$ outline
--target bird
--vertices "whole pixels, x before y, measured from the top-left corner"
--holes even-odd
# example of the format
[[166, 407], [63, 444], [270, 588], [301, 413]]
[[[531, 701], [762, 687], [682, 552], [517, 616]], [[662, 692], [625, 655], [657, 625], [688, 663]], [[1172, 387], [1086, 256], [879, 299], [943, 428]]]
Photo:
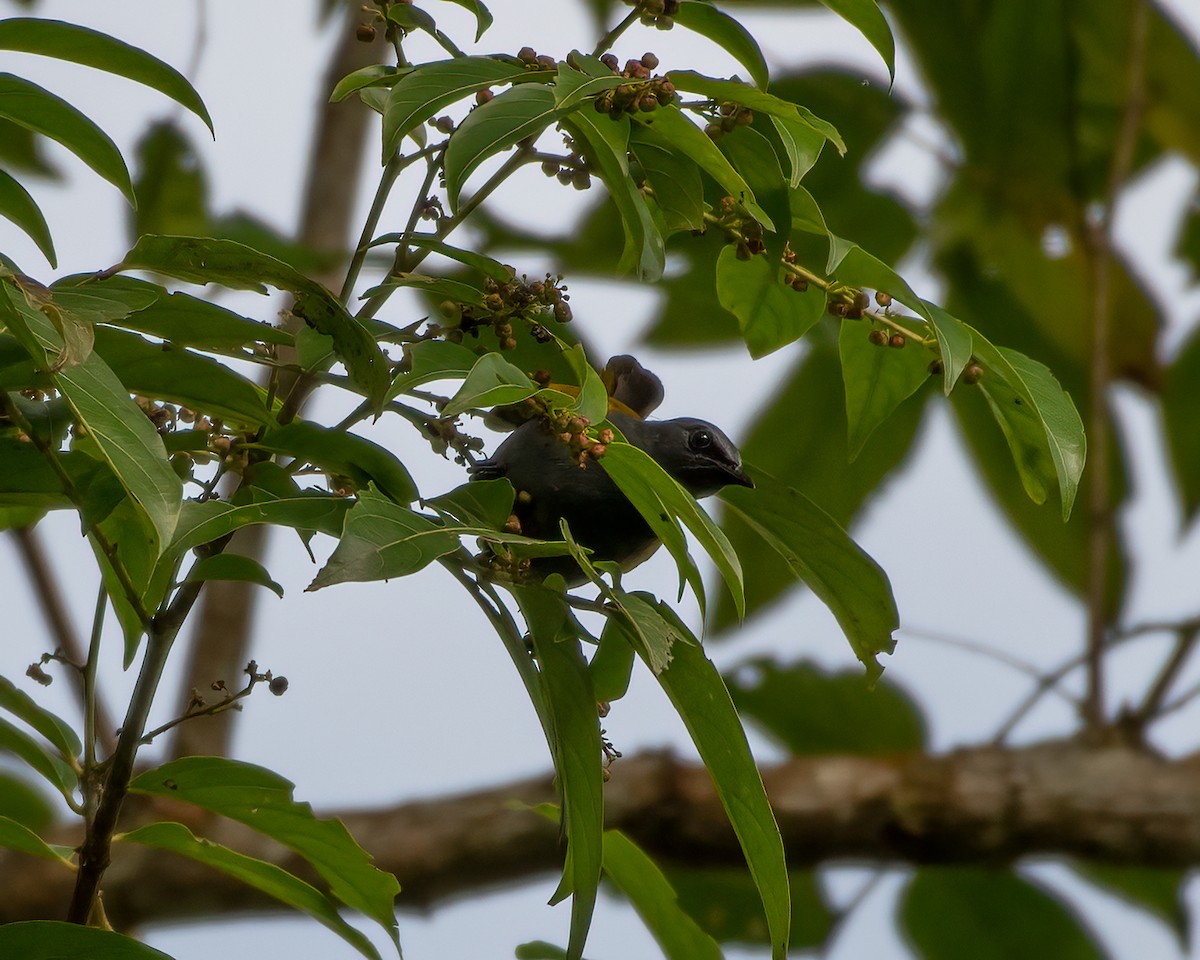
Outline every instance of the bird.
[[[566, 519], [575, 541], [591, 550], [591, 559], [616, 561], [626, 573], [651, 556], [661, 544], [654, 531], [595, 459], [577, 455], [542, 420], [527, 420], [507, 437], [490, 457], [471, 466], [472, 480], [508, 478], [517, 493], [513, 513], [521, 535], [543, 540], [561, 540], [560, 519]], [[660, 421], [645, 419], [663, 401], [662, 381], [629, 355], [612, 357], [601, 374], [610, 396], [608, 419], [630, 443], [644, 451], [696, 498], [707, 497], [730, 485], [753, 487], [736, 446], [720, 428], [704, 420], [686, 417]], [[530, 571], [537, 579], [553, 573], [561, 574], [570, 588], [587, 581], [578, 564], [569, 556], [533, 558]]]

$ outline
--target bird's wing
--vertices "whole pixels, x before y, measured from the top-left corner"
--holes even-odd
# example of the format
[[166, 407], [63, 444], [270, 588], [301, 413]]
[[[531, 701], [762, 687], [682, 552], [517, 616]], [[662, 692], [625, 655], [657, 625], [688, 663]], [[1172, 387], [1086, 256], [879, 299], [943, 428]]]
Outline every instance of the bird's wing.
[[642, 366], [634, 357], [627, 355], [618, 355], [609, 360], [601, 376], [611, 398], [619, 402], [643, 420], [662, 403], [664, 396], [663, 384], [657, 376]]
[[492, 480], [504, 478], [507, 473], [506, 469], [495, 460], [490, 458], [477, 461], [467, 468], [471, 480]]

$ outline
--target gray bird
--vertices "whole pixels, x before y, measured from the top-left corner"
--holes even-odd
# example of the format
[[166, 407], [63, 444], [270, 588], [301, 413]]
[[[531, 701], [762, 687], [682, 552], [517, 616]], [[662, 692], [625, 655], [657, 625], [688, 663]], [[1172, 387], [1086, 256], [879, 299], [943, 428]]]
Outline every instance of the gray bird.
[[[591, 549], [593, 560], [612, 560], [628, 571], [651, 556], [660, 544], [653, 531], [596, 460], [584, 458], [582, 468], [564, 443], [539, 421], [528, 421], [516, 429], [489, 458], [472, 467], [473, 479], [508, 478], [519, 495], [514, 507], [522, 535], [548, 540], [561, 539], [559, 520], [565, 518], [577, 542]], [[696, 498], [708, 497], [728, 485], [754, 486], [742, 468], [740, 456], [732, 441], [714, 424], [692, 418], [653, 421], [642, 419], [662, 402], [662, 382], [630, 356], [618, 356], [609, 361], [603, 375], [611, 397], [609, 418], [630, 443], [646, 452]], [[560, 572], [572, 587], [585, 581], [582, 571], [570, 557], [549, 557], [533, 560], [533, 571], [538, 577]]]

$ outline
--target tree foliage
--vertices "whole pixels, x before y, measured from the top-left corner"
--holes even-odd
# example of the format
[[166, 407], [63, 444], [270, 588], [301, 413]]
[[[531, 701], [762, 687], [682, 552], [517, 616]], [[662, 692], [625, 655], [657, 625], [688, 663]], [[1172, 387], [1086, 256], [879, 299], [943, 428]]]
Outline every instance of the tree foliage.
[[[569, 943], [523, 945], [517, 955], [582, 957], [602, 876], [627, 897], [668, 957], [721, 956], [720, 941], [758, 942], [775, 956], [828, 941], [837, 928], [812, 874], [792, 869], [738, 712], [796, 754], [917, 752], [926, 746], [921, 708], [880, 674], [900, 621], [886, 573], [847, 533], [881, 483], [904, 462], [934, 404], [948, 404], [966, 449], [1012, 527], [1089, 612], [1083, 720], [1094, 735], [1114, 725], [1103, 698], [1104, 646], [1121, 636], [1131, 563], [1112, 518], [1127, 496], [1128, 455], [1116, 437], [1106, 398], [1118, 383], [1137, 383], [1158, 403], [1182, 511], [1190, 521], [1200, 500], [1200, 463], [1191, 434], [1196, 343], [1160, 362], [1158, 305], [1112, 242], [1113, 207], [1126, 184], [1169, 152], [1200, 164], [1194, 120], [1200, 75], [1194, 50], [1161, 8], [1144, 0], [1089, 7], [1008, 2], [962, 5], [823, 1], [864, 36], [895, 77], [894, 27], [906, 42], [949, 135], [943, 188], [923, 220], [906, 203], [862, 186], [863, 161], [913, 115], [911, 103], [832, 68], [776, 76], [738, 12], [699, 0], [593, 3], [603, 39], [555, 57], [532, 50], [469, 55], [436, 23], [443, 3], [378, 2], [359, 26], [363, 39], [385, 35], [391, 59], [345, 76], [329, 93], [377, 113], [382, 149], [377, 193], [337, 291], [315, 278], [325, 259], [247, 220], [213, 215], [188, 137], [173, 123], [146, 132], [135, 176], [97, 119], [19, 75], [0, 75], [0, 122], [17, 133], [0, 154], [0, 211], [56, 267], [52, 232], [25, 180], [42, 137], [58, 141], [137, 206], [130, 247], [114, 266], [74, 276], [37, 275], [0, 253], [0, 526], [28, 531], [50, 510], [76, 511], [103, 580], [83, 676], [84, 729], [77, 731], [7, 679], [0, 688], [0, 746], [20, 773], [0, 782], [0, 845], [76, 872], [67, 923], [34, 920], [0, 926], [2, 955], [162, 956], [132, 938], [105, 931], [101, 896], [113, 844], [170, 850], [220, 871], [325, 924], [365, 957], [379, 951], [339, 910], [374, 921], [399, 950], [393, 902], [399, 888], [337, 821], [317, 817], [278, 773], [219, 757], [185, 757], [135, 771], [139, 748], [173, 725], [230, 709], [258, 687], [282, 694], [287, 682], [250, 663], [246, 685], [150, 731], [146, 722], [176, 640], [208, 582], [226, 579], [282, 590], [260, 561], [225, 551], [244, 526], [288, 527], [333, 546], [308, 589], [448, 571], [495, 629], [539, 717], [555, 772], [565, 865], [551, 903], [571, 899]], [[471, 462], [483, 444], [471, 431], [486, 418], [539, 417], [604, 468], [658, 533], [709, 623], [709, 640], [804, 587], [830, 608], [863, 670], [854, 676], [768, 660], [724, 678], [669, 602], [633, 589], [572, 539], [533, 541], [508, 524], [515, 492], [507, 481], [472, 482], [449, 492], [420, 490], [398, 454], [369, 437], [380, 417], [404, 420], [439, 454]], [[670, 346], [740, 342], [753, 359], [788, 350], [797, 363], [741, 445], [757, 488], [724, 493], [719, 523], [642, 451], [611, 437], [602, 367], [574, 318], [564, 275], [653, 284], [664, 294], [647, 339]], [[721, 876], [653, 860], [624, 833], [605, 827], [604, 782], [611, 753], [596, 715], [644, 667], [665, 692], [708, 770], [747, 867]], [[952, 956], [986, 943], [994, 955], [1101, 956], [1103, 948], [1066, 904], [1007, 865], [917, 870], [905, 886], [898, 923], [921, 956]], [[174, 67], [109, 35], [58, 21], [19, 16], [0, 22], [0, 47], [87, 65], [155, 89], [214, 127], [200, 96]], [[529, 164], [568, 185], [602, 194], [583, 222], [549, 239], [489, 216], [486, 200]], [[164, 819], [118, 826], [126, 796], [166, 798], [239, 823], [291, 849], [307, 866], [303, 877]], [[652, 53], [622, 64], [609, 50], [644, 27], [691, 31], [728, 52], [746, 75], [714, 77], [699, 64], [661, 65]], [[96, 663], [115, 652], [138, 673], [118, 739], [108, 748], [95, 723]], [[1106, 868], [1082, 874], [1169, 921], [1181, 877]], [[1146, 701], [1119, 724], [1134, 739], [1189, 695], [1169, 696], [1197, 633], [1188, 620]], [[291, 295], [287, 321], [278, 325], [219, 306], [212, 287]], [[528, 575], [531, 557], [571, 553], [589, 577], [588, 598]], [[919, 237], [945, 285], [938, 303], [919, 295], [896, 269]], [[379, 216], [401, 172], [425, 171], [403, 230], [382, 229]], [[78, 850], [50, 843], [45, 808], [28, 786], [40, 779], [79, 828]], [[311, 389], [348, 393], [357, 406], [336, 424], [303, 415]], [[415, 289], [432, 309], [418, 320], [393, 308], [396, 291]], [[562, 272], [529, 277], [519, 260], [526, 251], [552, 254]], [[409, 60], [414, 32], [434, 38], [444, 59]], [[478, 41], [493, 21], [483, 3], [454, 1], [474, 13]], [[714, 591], [691, 553], [698, 545], [721, 577]], [[1182, 232], [1180, 254], [1196, 264], [1195, 230]], [[101, 630], [110, 607], [122, 628], [119, 643]], [[477, 243], [452, 235], [469, 222]]]

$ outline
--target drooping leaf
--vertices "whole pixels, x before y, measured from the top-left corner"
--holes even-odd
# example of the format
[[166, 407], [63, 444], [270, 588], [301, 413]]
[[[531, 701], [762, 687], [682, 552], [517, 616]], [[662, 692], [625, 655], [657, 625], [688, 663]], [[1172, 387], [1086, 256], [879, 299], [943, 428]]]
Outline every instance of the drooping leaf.
[[880, 653], [891, 653], [895, 644], [892, 634], [900, 623], [887, 575], [828, 514], [798, 491], [744, 463], [755, 484], [755, 490], [728, 488], [720, 494], [727, 505], [777, 552], [793, 575], [804, 581], [833, 612], [856, 655], [864, 665], [871, 680], [883, 672], [875, 658]]
[[78, 25], [50, 19], [18, 17], [0, 21], [0, 48], [37, 54], [78, 63], [118, 75], [159, 91], [179, 103], [200, 118], [212, 133], [213, 125], [204, 103], [187, 79], [174, 68], [143, 50], [100, 32]]
[[769, 77], [768, 66], [759, 46], [753, 35], [737, 21], [713, 5], [695, 0], [682, 0], [673, 16], [676, 23], [705, 37], [720, 46], [746, 68], [755, 84], [761, 89], [766, 89]]
[[609, 444], [607, 452], [599, 461], [606, 471], [668, 548], [680, 569], [681, 589], [685, 581], [691, 584], [703, 611], [705, 607], [703, 586], [678, 527], [681, 522], [696, 538], [716, 566], [729, 590], [736, 609], [744, 612], [744, 589], [740, 561], [726, 537], [691, 495], [645, 452], [628, 443]]
[[39, 733], [51, 744], [58, 749], [64, 758], [79, 757], [82, 747], [78, 736], [68, 723], [39, 704], [5, 677], [0, 677], [0, 707], [26, 723]]
[[521, 587], [515, 592], [532, 640], [542, 694], [539, 708], [547, 713], [543, 720], [548, 733], [562, 804], [561, 816], [567, 844], [563, 877], [552, 904], [571, 894], [572, 905], [569, 941], [567, 951], [568, 960], [580, 960], [597, 898], [602, 860], [602, 841], [604, 820], [602, 754], [595, 697], [585, 662], [561, 596], [548, 585]]
[[603, 864], [605, 874], [628, 899], [657, 942], [668, 960], [721, 960], [723, 955], [718, 945], [681, 907], [668, 879], [649, 856], [620, 831], [610, 830], [603, 834]]
[[0, 215], [18, 227], [32, 239], [52, 267], [57, 267], [56, 254], [49, 228], [41, 211], [34, 200], [19, 182], [5, 171], [0, 170]]
[[469, 176], [483, 161], [529, 137], [535, 137], [558, 118], [558, 109], [552, 90], [542, 84], [530, 83], [513, 87], [473, 110], [455, 131], [446, 150], [443, 167], [449, 204], [452, 210], [457, 210], [461, 190]]
[[448, 493], [422, 502], [440, 513], [448, 515], [460, 523], [500, 529], [511, 514], [515, 498], [515, 491], [507, 478], [492, 480], [474, 480], [463, 484]]
[[621, 699], [627, 691], [635, 658], [634, 649], [625, 636], [626, 631], [614, 618], [608, 618], [601, 636], [600, 643], [589, 664], [589, 670], [595, 695], [598, 702], [611, 702]]
[[129, 786], [132, 793], [186, 802], [238, 822], [294, 850], [316, 870], [338, 900], [376, 921], [395, 943], [397, 938], [393, 901], [400, 888], [394, 877], [372, 866], [370, 857], [353, 839], [340, 821], [316, 818], [308, 804], [293, 800], [294, 785], [271, 771], [254, 765], [217, 757], [193, 757], [172, 761], [136, 776]]
[[0, 753], [5, 753], [20, 759], [68, 799], [72, 798], [78, 786], [78, 777], [69, 764], [56, 753], [51, 753], [31, 736], [0, 716]]
[[288, 906], [307, 914], [335, 933], [365, 957], [379, 960], [380, 954], [365, 936], [340, 917], [336, 904], [311, 885], [276, 865], [250, 857], [207, 839], [197, 837], [183, 824], [171, 822], [155, 822], [116, 836], [117, 841], [135, 843], [185, 856], [234, 878]]
[[133, 207], [136, 202], [128, 169], [116, 145], [96, 124], [67, 102], [34, 83], [8, 73], [0, 73], [0, 116], [59, 142], [106, 180], [118, 188]]
[[719, 255], [716, 279], [717, 293], [721, 306], [735, 315], [750, 354], [757, 359], [797, 340], [815, 325], [825, 312], [826, 304], [824, 293], [814, 285], [800, 293], [782, 283], [782, 268], [762, 255], [741, 261], [734, 246], [726, 246]]
[[1078, 862], [1071, 866], [1074, 872], [1098, 888], [1116, 896], [1128, 904], [1153, 916], [1170, 928], [1183, 952], [1189, 951], [1191, 920], [1185, 897], [1186, 873], [1180, 870], [1111, 865], [1099, 863]]
[[602, 179], [619, 214], [624, 236], [624, 245], [618, 270], [634, 270], [640, 279], [652, 282], [661, 278], [665, 264], [665, 244], [660, 230], [638, 186], [631, 181], [628, 156], [631, 123], [627, 116], [606, 117], [589, 110], [579, 110], [563, 118], [562, 125], [579, 144], [593, 169]]
[[[741, 845], [764, 906], [774, 960], [781, 960], [786, 955], [791, 917], [788, 877], [782, 840], [740, 720], [721, 677], [696, 640], [669, 607], [649, 595], [637, 595], [654, 608], [672, 629], [690, 638], [690, 642], [674, 644], [671, 663], [656, 676], [685, 725], [708, 771]], [[648, 652], [635, 640], [637, 653], [649, 664]]]
[[882, 57], [888, 69], [890, 80], [895, 81], [895, 42], [889, 24], [880, 10], [875, 0], [820, 0], [824, 5], [858, 29]]
[[870, 340], [870, 332], [877, 329], [885, 336], [893, 332], [882, 324], [844, 320], [841, 325], [839, 347], [846, 398], [846, 409], [849, 432], [848, 443], [851, 460], [856, 457], [873, 431], [885, 421], [897, 407], [915, 393], [931, 376], [931, 362], [936, 358], [933, 351], [911, 341], [901, 349], [891, 348], [887, 342], [878, 345]]
[[34, 832], [24, 825], [4, 816], [0, 815], [0, 848], [8, 849], [57, 862], [71, 869], [76, 869], [70, 858], [73, 848], [65, 846], [48, 844]]
[[685, 230], [703, 230], [705, 207], [703, 195], [703, 184], [698, 167], [653, 126], [638, 124], [632, 126], [630, 132], [630, 147], [652, 193], [654, 201], [662, 212], [668, 234]]
[[199, 559], [188, 572], [186, 580], [192, 582], [213, 580], [236, 581], [251, 583], [266, 587], [282, 598], [284, 594], [284, 588], [273, 579], [263, 565], [259, 561], [247, 556], [229, 553], [223, 553]]

